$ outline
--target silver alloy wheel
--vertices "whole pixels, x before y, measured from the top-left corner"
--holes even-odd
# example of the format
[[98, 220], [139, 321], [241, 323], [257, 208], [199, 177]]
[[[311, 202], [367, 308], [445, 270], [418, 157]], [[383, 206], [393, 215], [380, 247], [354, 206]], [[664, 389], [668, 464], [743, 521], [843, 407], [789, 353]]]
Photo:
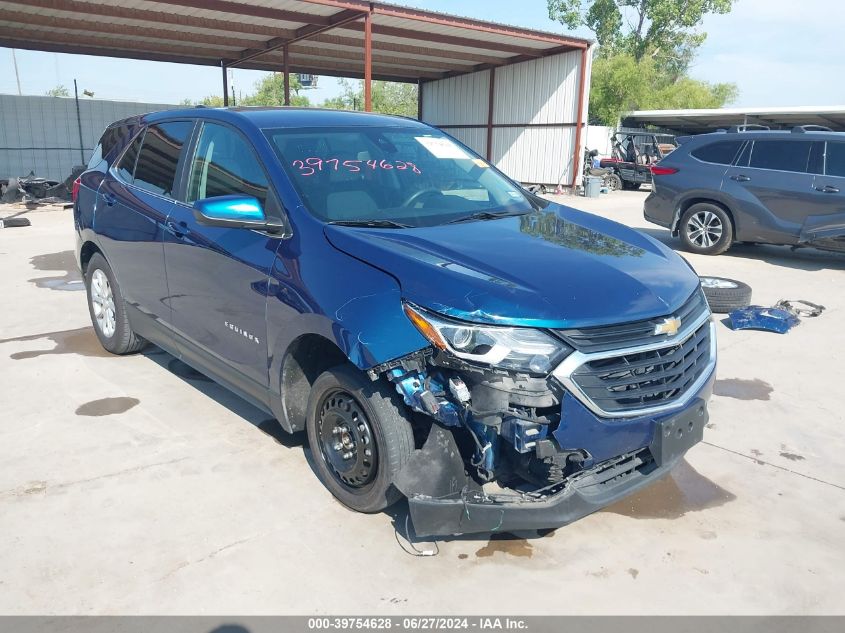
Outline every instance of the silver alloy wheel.
[[723, 234], [724, 228], [722, 221], [716, 214], [710, 211], [701, 211], [691, 216], [687, 222], [686, 231], [688, 239], [694, 244], [703, 248], [709, 248], [718, 242], [721, 238]]
[[91, 279], [90, 300], [97, 325], [101, 332], [106, 338], [110, 338], [114, 335], [116, 327], [115, 305], [113, 293], [107, 275], [100, 269], [96, 269], [92, 275]]
[[711, 288], [716, 288], [733, 289], [738, 288], [738, 284], [730, 280], [721, 278], [701, 276], [700, 280], [702, 287]]

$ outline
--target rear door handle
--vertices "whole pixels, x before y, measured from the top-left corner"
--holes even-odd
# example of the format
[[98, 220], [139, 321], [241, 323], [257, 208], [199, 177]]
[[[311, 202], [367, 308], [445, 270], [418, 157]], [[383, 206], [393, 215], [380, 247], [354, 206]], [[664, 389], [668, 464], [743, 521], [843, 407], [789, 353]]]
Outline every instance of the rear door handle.
[[117, 200], [115, 195], [111, 193], [104, 193], [103, 196], [105, 202], [107, 206], [114, 206]]
[[738, 175], [734, 175], [730, 177], [733, 180], [739, 182], [747, 182], [751, 180], [751, 178], [747, 176], [739, 174]]
[[825, 193], [839, 193], [840, 189], [837, 187], [829, 185], [824, 185], [826, 186], [816, 188], [817, 191]]

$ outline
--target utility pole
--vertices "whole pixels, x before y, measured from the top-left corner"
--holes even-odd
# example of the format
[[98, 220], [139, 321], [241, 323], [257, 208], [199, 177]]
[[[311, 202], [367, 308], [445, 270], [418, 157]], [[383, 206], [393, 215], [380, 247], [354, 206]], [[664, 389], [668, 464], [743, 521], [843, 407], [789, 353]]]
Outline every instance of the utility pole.
[[17, 86], [18, 95], [20, 96], [22, 95], [20, 81], [18, 68], [16, 60], [16, 55], [15, 50], [13, 47], [11, 50]]
[[83, 136], [79, 101], [78, 96], [77, 80], [74, 78], [74, 93], [77, 117], [79, 138], [80, 148], [81, 164], [85, 164], [85, 154]]

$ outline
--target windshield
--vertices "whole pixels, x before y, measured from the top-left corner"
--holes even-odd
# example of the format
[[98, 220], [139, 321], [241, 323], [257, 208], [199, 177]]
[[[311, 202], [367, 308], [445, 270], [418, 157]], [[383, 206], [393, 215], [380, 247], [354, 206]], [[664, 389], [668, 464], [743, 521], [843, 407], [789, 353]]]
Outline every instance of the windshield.
[[428, 226], [446, 223], [477, 214], [487, 217], [530, 212], [534, 207], [525, 193], [494, 170], [487, 162], [436, 130], [416, 127], [360, 127], [273, 129], [264, 131], [306, 206], [313, 215], [326, 222], [355, 223], [371, 223], [383, 226]]

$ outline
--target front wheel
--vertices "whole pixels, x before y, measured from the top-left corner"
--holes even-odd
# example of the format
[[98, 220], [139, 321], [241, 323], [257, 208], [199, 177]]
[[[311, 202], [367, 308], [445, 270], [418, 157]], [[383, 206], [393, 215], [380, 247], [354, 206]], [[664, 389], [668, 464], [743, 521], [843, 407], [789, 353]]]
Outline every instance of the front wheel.
[[687, 249], [695, 253], [709, 255], [718, 255], [728, 250], [732, 243], [733, 229], [731, 219], [724, 209], [714, 204], [708, 203], [693, 204], [682, 216], [679, 225], [680, 235]]
[[620, 191], [623, 187], [623, 182], [619, 175], [615, 173], [611, 173], [607, 175], [606, 180], [608, 187], [613, 191]]
[[342, 365], [329, 370], [320, 375], [313, 384], [309, 398], [306, 428], [308, 439], [318, 477], [333, 495], [346, 506], [359, 512], [370, 513], [381, 511], [399, 500], [402, 495], [393, 484], [394, 479], [408, 460], [415, 446], [411, 424], [402, 411], [404, 406], [396, 393], [369, 380], [362, 372], [351, 366]]

